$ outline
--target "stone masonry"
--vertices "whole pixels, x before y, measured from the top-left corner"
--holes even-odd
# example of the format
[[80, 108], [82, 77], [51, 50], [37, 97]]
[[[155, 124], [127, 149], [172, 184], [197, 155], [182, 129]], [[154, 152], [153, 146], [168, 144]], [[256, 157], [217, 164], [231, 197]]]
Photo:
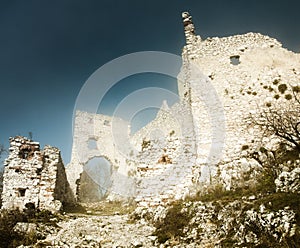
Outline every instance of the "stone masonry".
[[[58, 211], [68, 204], [73, 204], [77, 201], [99, 201], [105, 198], [112, 200], [134, 200], [141, 206], [155, 206], [186, 197], [213, 183], [221, 184], [228, 190], [233, 188], [247, 173], [254, 177], [259, 166], [258, 162], [248, 156], [251, 151], [258, 151], [261, 147], [272, 148], [276, 142], [272, 137], [262, 137], [261, 131], [249, 121], [249, 116], [253, 116], [265, 109], [280, 106], [289, 106], [293, 97], [292, 87], [299, 87], [300, 77], [300, 55], [283, 48], [280, 42], [263, 34], [251, 33], [221, 38], [217, 37], [203, 39], [196, 34], [192, 18], [188, 12], [183, 12], [182, 17], [186, 42], [182, 55], [182, 67], [178, 77], [179, 102], [169, 107], [165, 101], [155, 119], [136, 133], [131, 135], [130, 124], [120, 118], [77, 111], [75, 116], [72, 155], [70, 163], [65, 170], [58, 148], [47, 146], [41, 151], [38, 143], [22, 137], [10, 138], [10, 153], [5, 162], [1, 200], [3, 209], [14, 209], [37, 208]], [[289, 178], [284, 173], [283, 178]]]
[[[262, 138], [261, 130], [249, 123], [249, 116], [257, 114], [262, 110], [274, 106], [284, 106], [288, 104], [292, 94], [289, 88], [300, 85], [300, 55], [287, 50], [277, 40], [258, 33], [250, 33], [221, 38], [217, 37], [203, 39], [196, 34], [192, 18], [187, 11], [182, 14], [186, 42], [182, 55], [182, 67], [178, 77], [178, 92], [181, 101], [169, 107], [165, 102], [153, 121], [133, 135], [130, 135], [130, 125], [123, 122], [123, 126], [117, 130], [112, 124], [113, 117], [91, 114], [78, 111], [75, 120], [73, 149], [71, 162], [67, 170], [73, 192], [77, 194], [76, 183], [89, 160], [96, 156], [105, 158], [112, 164], [111, 185], [105, 197], [114, 198], [116, 189], [123, 189], [124, 195], [132, 197], [141, 205], [157, 205], [173, 199], [180, 199], [192, 193], [196, 189], [203, 188], [215, 181], [221, 184], [227, 189], [232, 189], [234, 181], [241, 180], [243, 175], [257, 169], [259, 164], [248, 156], [249, 151], [270, 146], [273, 137]], [[89, 149], [89, 139], [96, 139], [97, 148]], [[122, 129], [129, 137], [129, 141], [122, 141]], [[124, 147], [131, 148], [125, 152]], [[82, 159], [79, 154], [85, 154]]]
[[[196, 41], [184, 47], [182, 55], [183, 59], [183, 66], [179, 77], [183, 83], [191, 92], [191, 107], [195, 130], [197, 147], [197, 163], [200, 173], [200, 181], [208, 181], [207, 171], [211, 171], [215, 176], [218, 169], [220, 175], [217, 180], [224, 183], [227, 189], [231, 188], [232, 181], [239, 178], [241, 171], [250, 171], [259, 165], [255, 161], [245, 157], [251, 149], [257, 150], [261, 147], [269, 147], [273, 137], [266, 137], [262, 139], [262, 135], [258, 127], [249, 124], [249, 115], [253, 116], [267, 108], [289, 105], [293, 94], [291, 88], [300, 85], [300, 55], [287, 50], [276, 39], [257, 33], [250, 33], [221, 38], [217, 37], [203, 39], [185, 29], [187, 39]], [[184, 13], [183, 18], [185, 19], [188, 13]], [[212, 159], [207, 160], [208, 156]], [[184, 87], [180, 86], [179, 90]]]
[[62, 210], [64, 206], [74, 204], [74, 197], [67, 180], [64, 168], [60, 155], [60, 151], [56, 148], [47, 145], [43, 150], [40, 150], [40, 146], [38, 142], [35, 142], [23, 137], [18, 136], [10, 139], [9, 157], [5, 160], [5, 165], [3, 177], [3, 191], [1, 196], [2, 200], [2, 209], [18, 209], [23, 210], [27, 208], [32, 209], [48, 210], [54, 212]]
[[[98, 191], [97, 187], [104, 188], [107, 192], [103, 195], [112, 199], [125, 199], [131, 198], [135, 195], [134, 188], [134, 180], [129, 176], [135, 168], [128, 159], [131, 155], [130, 145], [126, 144], [126, 136], [129, 135], [129, 125], [127, 122], [120, 119], [102, 115], [96, 115], [89, 113], [77, 111], [75, 121], [71, 162], [66, 168], [67, 177], [70, 183], [71, 188], [79, 202], [82, 194], [79, 191], [84, 185], [88, 186], [82, 190], [93, 190]], [[87, 167], [93, 159], [103, 159], [109, 164], [110, 168], [109, 175], [107, 175], [110, 187], [108, 188], [100, 182], [94, 172], [99, 169], [101, 172], [101, 165], [94, 165], [93, 172], [89, 174], [91, 178], [89, 180], [86, 175]], [[81, 181], [82, 177], [94, 185], [87, 185], [89, 182]], [[114, 124], [119, 128], [113, 128]], [[101, 200], [101, 195], [99, 195], [99, 200]]]

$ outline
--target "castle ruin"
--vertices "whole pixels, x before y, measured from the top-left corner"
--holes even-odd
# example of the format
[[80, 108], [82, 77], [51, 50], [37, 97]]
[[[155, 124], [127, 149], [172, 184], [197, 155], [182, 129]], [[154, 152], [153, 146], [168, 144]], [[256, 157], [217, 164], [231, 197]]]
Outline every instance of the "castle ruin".
[[[180, 101], [171, 107], [164, 102], [155, 119], [133, 135], [130, 135], [130, 124], [120, 118], [77, 111], [75, 119], [71, 162], [66, 168], [66, 175], [57, 149], [48, 147], [41, 151], [37, 143], [18, 137], [11, 139], [10, 155], [6, 161], [2, 196], [3, 208], [24, 208], [29, 204], [40, 208], [60, 209], [63, 204], [74, 201], [73, 196], [79, 201], [89, 201], [134, 199], [140, 206], [154, 206], [185, 197], [193, 193], [195, 189], [204, 188], [215, 181], [230, 189], [243, 178], [244, 174], [256, 170], [259, 166], [256, 160], [247, 156], [250, 150], [271, 146], [272, 137], [262, 137], [260, 130], [249, 122], [249, 116], [254, 115], [266, 108], [289, 103], [291, 93], [288, 86], [299, 86], [300, 78], [300, 55], [287, 50], [275, 39], [256, 33], [250, 33], [220, 38], [216, 37], [203, 39], [196, 35], [192, 17], [185, 11], [182, 15], [186, 40], [182, 55], [182, 67], [178, 77], [178, 89]], [[130, 146], [122, 139], [126, 136], [130, 136]], [[282, 85], [286, 86], [284, 91], [280, 90]], [[125, 144], [121, 150], [119, 144]], [[135, 148], [126, 150], [127, 146]]]
[[[110, 164], [110, 182], [104, 197], [115, 199], [119, 195], [135, 198], [139, 204], [160, 204], [171, 199], [179, 199], [191, 193], [193, 188], [210, 184], [214, 177], [228, 189], [232, 188], [235, 181], [245, 173], [258, 167], [257, 161], [246, 157], [248, 147], [258, 148], [271, 142], [268, 138], [261, 140], [261, 131], [256, 127], [249, 125], [249, 115], [254, 114], [271, 105], [286, 104], [289, 92], [280, 93], [277, 88], [279, 84], [298, 85], [300, 80], [300, 55], [287, 50], [276, 40], [267, 36], [256, 33], [250, 33], [221, 38], [216, 37], [203, 39], [196, 35], [192, 17], [185, 11], [182, 15], [187, 46], [183, 47], [181, 72], [178, 76], [178, 87], [180, 102], [169, 107], [165, 102], [154, 120], [132, 136], [130, 142], [138, 152], [124, 155], [114, 143], [112, 123], [113, 117], [77, 111], [75, 120], [74, 139], [71, 163], [67, 166], [67, 174], [74, 193], [78, 195], [77, 189], [80, 177], [89, 161], [95, 157], [104, 157]], [[153, 137], [153, 132], [159, 128], [161, 134], [157, 137]], [[129, 125], [123, 122], [124, 130], [130, 133]], [[94, 149], [90, 149], [88, 144], [93, 141], [95, 145]], [[272, 97], [278, 93], [280, 97]]]
[[17, 209], [21, 210], [28, 209], [33, 209], [48, 210], [52, 212], [57, 212], [63, 210], [63, 207], [74, 204], [75, 200], [66, 177], [65, 169], [60, 156], [60, 152], [57, 148], [46, 146], [42, 151], [38, 142], [35, 142], [23, 137], [18, 136], [10, 139], [9, 157], [5, 161], [5, 165], [3, 177], [3, 191], [1, 196], [2, 200], [2, 209]]

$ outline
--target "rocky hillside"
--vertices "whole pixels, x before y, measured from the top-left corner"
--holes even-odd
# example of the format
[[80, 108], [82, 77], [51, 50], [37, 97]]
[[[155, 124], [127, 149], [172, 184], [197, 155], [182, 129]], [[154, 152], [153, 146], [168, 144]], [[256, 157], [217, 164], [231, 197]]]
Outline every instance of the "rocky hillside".
[[297, 157], [292, 158], [279, 166], [281, 173], [273, 180], [266, 169], [257, 179], [257, 183], [251, 186], [240, 187], [230, 191], [225, 190], [216, 184], [195, 196], [191, 198], [174, 202], [167, 206], [157, 206], [152, 208], [140, 207], [135, 207], [134, 204], [117, 202], [107, 202], [88, 204], [82, 206], [71, 213], [53, 214], [47, 211], [18, 213], [19, 212], [1, 212], [0, 229], [0, 247], [300, 247], [300, 161], [298, 152]]

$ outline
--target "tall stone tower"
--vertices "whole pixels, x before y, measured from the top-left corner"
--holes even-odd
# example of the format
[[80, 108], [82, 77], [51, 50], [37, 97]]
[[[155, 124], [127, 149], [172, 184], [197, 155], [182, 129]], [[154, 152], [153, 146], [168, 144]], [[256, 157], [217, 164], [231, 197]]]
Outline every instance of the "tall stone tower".
[[194, 26], [191, 15], [187, 12], [182, 12], [182, 18], [186, 42], [183, 50], [182, 57], [183, 62], [181, 71], [178, 77], [178, 89], [182, 106], [185, 110], [186, 114], [184, 126], [185, 126], [185, 130], [190, 130], [188, 133], [193, 135], [193, 139], [187, 137], [190, 135], [185, 135], [187, 141], [191, 146], [192, 143], [195, 150], [195, 156], [193, 168], [194, 177], [196, 181], [207, 181], [212, 170], [216, 171], [212, 165], [212, 156], [210, 149], [213, 133], [216, 130], [211, 130], [212, 114], [215, 118], [220, 114], [211, 113], [211, 109], [219, 111], [222, 107], [218, 108], [220, 104], [217, 100], [217, 97], [208, 77], [203, 73], [197, 62], [199, 47], [201, 46], [202, 40], [200, 36], [196, 35]]
[[257, 150], [261, 147], [268, 146], [268, 139], [261, 141], [262, 135], [258, 128], [249, 125], [249, 116], [257, 114], [267, 107], [287, 104], [293, 93], [281, 92], [279, 87], [297, 86], [299, 82], [300, 60], [299, 55], [285, 49], [276, 39], [257, 33], [250, 33], [225, 37], [215, 37], [203, 39], [196, 35], [192, 17], [185, 11], [182, 15], [186, 40], [186, 44], [183, 49], [182, 55], [183, 63], [179, 79], [179, 92], [181, 100], [189, 106], [193, 122], [197, 151], [196, 165], [199, 169], [200, 181], [210, 181], [219, 169], [220, 177], [216, 178], [219, 182], [223, 181], [227, 189], [231, 188], [233, 179], [240, 178], [244, 171], [248, 172], [257, 166], [257, 162], [246, 156], [252, 150]]

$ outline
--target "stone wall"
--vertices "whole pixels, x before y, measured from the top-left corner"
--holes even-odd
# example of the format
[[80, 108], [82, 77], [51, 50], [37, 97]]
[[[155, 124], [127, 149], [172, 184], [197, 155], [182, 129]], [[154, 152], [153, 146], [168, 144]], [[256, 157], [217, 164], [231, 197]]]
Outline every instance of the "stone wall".
[[[66, 167], [66, 171], [71, 188], [75, 195], [80, 195], [79, 191], [81, 174], [85, 171], [89, 169], [84, 177], [89, 181], [94, 181], [94, 185], [93, 190], [98, 191], [97, 187], [104, 187], [102, 178], [97, 178], [94, 173], [96, 171], [101, 171], [101, 164], [94, 164], [89, 168], [89, 162], [96, 158], [103, 158], [110, 164], [111, 172], [107, 179], [110, 180], [110, 186], [105, 189], [107, 191], [104, 196], [99, 196], [99, 200], [105, 197], [109, 197], [112, 199], [132, 198], [134, 194], [134, 183], [132, 178], [128, 176], [132, 172], [132, 167], [128, 160], [131, 155], [130, 144], [128, 144], [129, 126], [127, 122], [120, 119], [102, 115], [77, 111], [75, 120], [73, 140], [72, 155], [70, 164]], [[81, 185], [86, 183], [88, 182], [81, 182]]]
[[[243, 181], [245, 172], [255, 176], [259, 165], [254, 159], [249, 159], [249, 153], [262, 147], [267, 147], [274, 143], [272, 137], [262, 137], [261, 131], [249, 122], [250, 115], [255, 115], [264, 109], [291, 104], [289, 101], [292, 94], [288, 89], [300, 83], [300, 55], [284, 49], [278, 41], [262, 34], [250, 33], [220, 38], [216, 37], [203, 39], [196, 35], [192, 17], [185, 11], [182, 15], [186, 42], [182, 55], [183, 63], [178, 79], [178, 90], [181, 101], [170, 107], [165, 102], [154, 120], [135, 134], [130, 136], [130, 125], [122, 120], [107, 116], [78, 112], [75, 119], [74, 138], [71, 162], [67, 170], [73, 192], [76, 192], [76, 183], [89, 160], [97, 156], [105, 157], [112, 164], [111, 186], [106, 195], [113, 199], [117, 193], [126, 197], [134, 197], [139, 204], [145, 205], [149, 204], [154, 205], [183, 197], [207, 186], [214, 181], [223, 185], [227, 189], [231, 189], [237, 180]], [[89, 149], [89, 139], [95, 140], [97, 147]], [[282, 91], [282, 86], [287, 86], [286, 90]]]
[[[290, 104], [291, 88], [300, 84], [300, 55], [284, 49], [278, 41], [265, 35], [253, 33], [220, 38], [216, 37], [203, 40], [193, 37], [194, 43], [188, 41], [183, 50], [183, 64], [180, 76], [181, 89], [187, 88], [191, 93], [191, 106], [196, 135], [197, 151], [197, 164], [201, 173], [200, 181], [209, 181], [208, 170], [215, 176], [218, 169], [225, 178], [227, 188], [230, 188], [230, 176], [225, 170], [229, 170], [232, 175], [238, 173], [234, 168], [240, 168], [241, 160], [247, 154], [247, 150], [255, 149], [266, 145], [271, 142], [271, 137], [262, 141], [262, 135], [258, 127], [249, 125], [249, 116], [256, 114], [264, 109]], [[253, 160], [247, 160], [246, 167], [257, 166]], [[283, 85], [287, 86], [287, 90], [283, 92], [279, 89]], [[192, 36], [196, 34], [186, 32], [186, 36]], [[184, 20], [189, 17], [185, 12]]]
[[136, 159], [137, 163], [136, 184], [136, 201], [141, 205], [148, 205], [155, 206], [176, 199], [180, 199], [184, 196], [188, 195], [190, 189], [193, 184], [194, 168], [196, 157], [196, 148], [194, 139], [194, 135], [191, 117], [189, 110], [184, 103], [173, 105], [170, 109], [164, 104], [154, 120], [134, 135], [132, 139], [137, 143], [142, 144], [142, 148]]
[[46, 146], [44, 150], [40, 150], [40, 146], [38, 142], [35, 142], [23, 137], [18, 136], [10, 139], [9, 157], [5, 160], [5, 165], [3, 177], [3, 191], [1, 196], [2, 202], [2, 209], [18, 209], [22, 210], [28, 208], [35, 208], [49, 210], [54, 212], [62, 210], [64, 206], [75, 203], [74, 198], [69, 186], [62, 161], [60, 155], [60, 151], [56, 148]]

